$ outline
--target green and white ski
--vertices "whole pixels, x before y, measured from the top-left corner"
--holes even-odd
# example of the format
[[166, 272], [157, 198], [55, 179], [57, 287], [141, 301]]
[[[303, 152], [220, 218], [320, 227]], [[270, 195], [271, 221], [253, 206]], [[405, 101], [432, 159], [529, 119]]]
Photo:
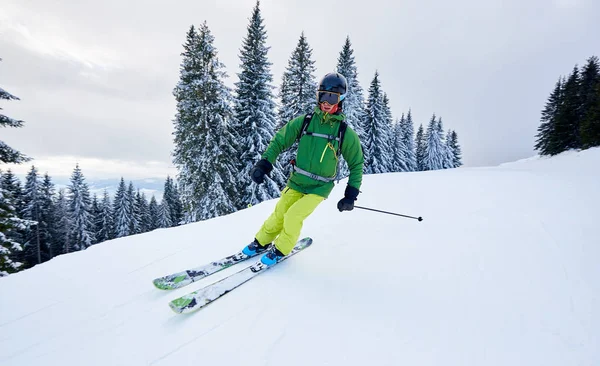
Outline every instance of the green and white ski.
[[228, 256], [217, 261], [213, 262], [191, 269], [154, 279], [153, 282], [154, 286], [162, 290], [171, 290], [181, 288], [206, 277], [230, 267], [236, 264], [244, 261], [255, 256], [249, 256], [241, 252]]
[[275, 266], [292, 256], [310, 246], [312, 243], [312, 238], [304, 238], [298, 242], [290, 254], [284, 257], [274, 265], [267, 267], [260, 261], [227, 277], [215, 283], [171, 301], [169, 305], [174, 312], [179, 313], [188, 313], [196, 311], [211, 303], [268, 269]]

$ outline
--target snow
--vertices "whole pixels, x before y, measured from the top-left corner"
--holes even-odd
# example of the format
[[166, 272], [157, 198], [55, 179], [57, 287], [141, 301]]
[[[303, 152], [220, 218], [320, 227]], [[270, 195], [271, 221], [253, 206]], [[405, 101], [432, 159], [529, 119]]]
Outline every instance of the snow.
[[244, 267], [240, 264], [189, 286], [171, 292], [156, 290], [151, 279], [220, 258], [248, 243], [276, 204], [275, 199], [233, 214], [199, 223], [108, 241], [77, 253], [60, 256], [32, 269], [0, 279], [0, 365], [179, 365], [529, 365], [600, 365], [600, 276], [598, 234], [600, 198], [600, 148], [579, 152], [569, 152], [553, 158], [538, 158], [492, 167], [365, 176], [357, 205], [423, 217], [423, 222], [361, 210], [339, 213], [335, 207], [344, 190], [343, 182], [304, 224], [303, 234], [313, 237], [314, 245], [196, 313], [178, 316], [169, 309], [167, 302]]

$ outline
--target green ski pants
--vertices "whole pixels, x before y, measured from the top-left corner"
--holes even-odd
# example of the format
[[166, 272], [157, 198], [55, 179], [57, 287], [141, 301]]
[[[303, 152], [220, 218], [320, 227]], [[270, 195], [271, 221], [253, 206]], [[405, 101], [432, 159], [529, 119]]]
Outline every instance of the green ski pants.
[[256, 238], [261, 245], [265, 245], [275, 240], [274, 244], [279, 251], [286, 255], [290, 253], [298, 240], [300, 235], [304, 220], [309, 216], [324, 199], [324, 197], [313, 194], [304, 194], [288, 187], [286, 187], [277, 203], [274, 211], [264, 223], [259, 231], [256, 235]]

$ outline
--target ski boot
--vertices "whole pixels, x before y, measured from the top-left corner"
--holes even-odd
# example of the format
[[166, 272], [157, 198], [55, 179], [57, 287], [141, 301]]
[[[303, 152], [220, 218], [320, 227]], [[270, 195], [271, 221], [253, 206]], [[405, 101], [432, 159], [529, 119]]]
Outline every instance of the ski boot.
[[269, 249], [270, 244], [265, 245], [265, 246], [260, 245], [256, 239], [254, 239], [254, 241], [245, 247], [243, 248], [242, 253], [250, 257], [251, 257], [264, 252]]
[[281, 252], [273, 245], [268, 252], [261, 257], [261, 263], [268, 267], [273, 265], [275, 264], [282, 259], [285, 255]]

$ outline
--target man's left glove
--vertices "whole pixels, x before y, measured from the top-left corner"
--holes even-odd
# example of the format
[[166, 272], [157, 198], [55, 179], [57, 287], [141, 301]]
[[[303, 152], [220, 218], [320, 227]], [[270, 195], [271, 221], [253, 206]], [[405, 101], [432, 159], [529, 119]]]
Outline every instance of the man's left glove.
[[254, 166], [250, 171], [249, 175], [254, 182], [261, 185], [264, 181], [264, 176], [269, 175], [273, 168], [273, 165], [269, 161], [265, 159], [260, 159]]
[[349, 185], [346, 186], [345, 193], [344, 198], [343, 198], [338, 202], [337, 207], [340, 212], [345, 211], [349, 211], [353, 210], [354, 206], [354, 202], [357, 198], [359, 191], [358, 189]]

